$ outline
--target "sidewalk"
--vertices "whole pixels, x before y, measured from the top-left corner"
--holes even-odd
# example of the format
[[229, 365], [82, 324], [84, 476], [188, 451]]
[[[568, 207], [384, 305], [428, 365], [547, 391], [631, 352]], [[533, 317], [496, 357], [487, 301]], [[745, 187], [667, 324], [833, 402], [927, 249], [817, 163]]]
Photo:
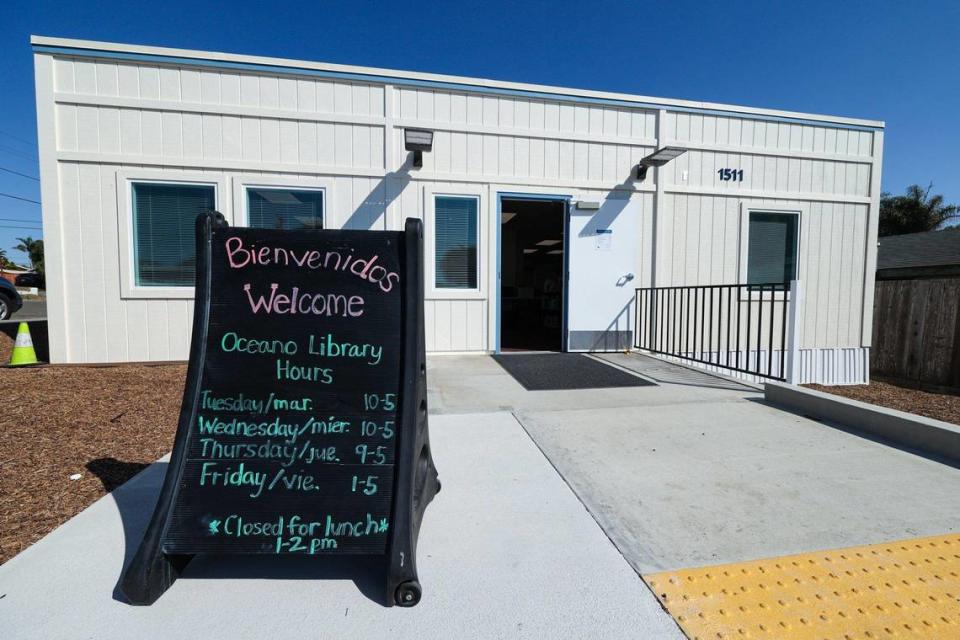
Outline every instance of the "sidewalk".
[[431, 416], [431, 439], [444, 488], [427, 510], [419, 542], [418, 563], [425, 596], [414, 609], [386, 608], [377, 603], [382, 586], [369, 569], [358, 572], [340, 562], [320, 563], [313, 569], [299, 557], [196, 558], [179, 581], [151, 607], [133, 607], [115, 600], [112, 594], [126, 554], [130, 556], [150, 515], [166, 464], [156, 464], [3, 566], [0, 570], [0, 632], [2, 639], [205, 639], [404, 638], [684, 638], [675, 624], [509, 412]]

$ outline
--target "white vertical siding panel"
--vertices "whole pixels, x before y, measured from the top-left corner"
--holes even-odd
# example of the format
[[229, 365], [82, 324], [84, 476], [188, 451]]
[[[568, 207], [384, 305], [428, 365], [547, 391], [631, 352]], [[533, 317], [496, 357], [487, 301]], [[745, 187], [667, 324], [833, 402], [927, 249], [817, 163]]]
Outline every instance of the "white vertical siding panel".
[[316, 123], [310, 122], [297, 122], [298, 129], [297, 133], [299, 140], [298, 148], [299, 154], [298, 160], [301, 165], [317, 165], [317, 127]]
[[316, 87], [316, 107], [318, 112], [323, 113], [333, 113], [335, 110], [335, 87], [334, 83], [325, 81], [319, 81], [315, 83]]
[[153, 156], [157, 157], [161, 155], [163, 147], [162, 134], [162, 122], [161, 113], [156, 111], [144, 111], [140, 113], [141, 127], [141, 131], [142, 151], [145, 156]]
[[117, 64], [108, 62], [96, 62], [96, 79], [97, 85], [96, 94], [102, 96], [115, 96], [119, 95], [119, 85]]
[[99, 150], [103, 153], [115, 154], [120, 153], [121, 148], [120, 139], [120, 113], [118, 109], [114, 108], [105, 107], [98, 110]]
[[557, 103], [550, 102], [548, 103], [544, 103], [544, 129], [549, 132], [555, 132], [560, 130], [560, 105]]
[[182, 69], [180, 72], [180, 78], [181, 100], [186, 103], [202, 103], [200, 71], [190, 69]]
[[260, 135], [260, 157], [263, 162], [276, 163], [280, 162], [280, 138], [279, 121], [272, 119], [262, 119], [259, 121]]
[[87, 289], [97, 286], [93, 283], [88, 283], [83, 276], [83, 262], [84, 254], [82, 229], [83, 223], [80, 210], [80, 185], [79, 164], [61, 163], [59, 168], [60, 218], [62, 236], [64, 240], [63, 269], [67, 282], [63, 289], [64, 308], [68, 310], [67, 353], [72, 361], [87, 362], [86, 343], [87, 326], [85, 306], [87, 300], [85, 293]]
[[467, 313], [467, 300], [451, 300], [447, 302], [450, 311], [450, 339], [449, 348], [453, 351], [462, 351], [466, 349], [468, 324]]
[[239, 78], [239, 104], [243, 106], [259, 106], [260, 96], [260, 85], [258, 76], [242, 75]]
[[200, 71], [200, 102], [207, 105], [219, 105], [221, 97], [221, 77], [219, 72], [211, 71]]
[[493, 96], [482, 96], [482, 124], [489, 126], [495, 126], [498, 124], [499, 108], [499, 102], [497, 97]]
[[438, 351], [452, 351], [451, 309], [449, 300], [437, 300], [434, 304], [434, 349]]
[[176, 159], [182, 157], [183, 152], [182, 143], [181, 114], [172, 112], [162, 112], [161, 117], [162, 151], [162, 155], [167, 158]]
[[297, 110], [306, 113], [313, 113], [317, 111], [317, 86], [315, 81], [310, 80], [301, 79], [297, 81]]
[[497, 123], [500, 127], [511, 128], [514, 126], [514, 102], [512, 99], [504, 98], [498, 98], [498, 118]]
[[147, 302], [147, 351], [151, 360], [169, 360], [169, 341], [168, 337], [170, 312], [168, 300], [152, 300]]
[[183, 139], [183, 157], [191, 159], [203, 159], [203, 124], [201, 115], [194, 113], [184, 113], [182, 116], [181, 126]]
[[222, 158], [230, 160], [238, 160], [243, 158], [243, 143], [244, 135], [242, 118], [229, 116], [224, 116], [221, 121], [222, 127]]
[[99, 128], [97, 107], [88, 106], [78, 106], [77, 111], [78, 151], [95, 152], [99, 151]]
[[208, 115], [204, 114], [201, 118], [202, 158], [210, 160], [220, 160], [223, 156], [223, 121], [221, 117], [216, 115]]
[[106, 343], [106, 361], [117, 362], [128, 360], [126, 315], [124, 309], [126, 302], [120, 298], [118, 267], [120, 263], [119, 256], [117, 185], [115, 167], [103, 167], [100, 172], [101, 226], [102, 241], [101, 252], [103, 275], [104, 310], [103, 327]]
[[331, 123], [317, 123], [317, 159], [319, 166], [332, 166], [335, 161], [335, 155], [336, 139], [335, 126]]
[[128, 154], [132, 156], [136, 156], [142, 154], [141, 119], [141, 112], [134, 110], [129, 110], [125, 109], [120, 112], [120, 141], [121, 153]]
[[74, 64], [75, 88], [76, 93], [87, 95], [95, 95], [97, 92], [96, 67], [96, 63], [90, 61], [78, 60]]
[[503, 175], [515, 175], [514, 160], [514, 139], [509, 136], [500, 136], [498, 139], [498, 155], [496, 173]]
[[158, 100], [160, 97], [160, 76], [159, 69], [152, 67], [144, 67], [142, 66], [138, 68], [139, 74], [139, 89], [140, 97], [149, 100]]
[[103, 238], [101, 217], [103, 210], [100, 194], [100, 166], [91, 164], [80, 164], [78, 168], [79, 190], [79, 237], [81, 276], [84, 282], [90, 285], [84, 289], [83, 313], [86, 330], [84, 337], [86, 360], [94, 362], [102, 362], [107, 360], [107, 340], [104, 330], [105, 296], [103, 284], [105, 277], [103, 258]]
[[136, 98], [140, 97], [139, 69], [135, 65], [127, 64], [120, 64], [117, 66], [118, 84], [118, 95], [122, 97]]
[[850, 245], [851, 262], [849, 275], [850, 281], [848, 288], [849, 318], [847, 326], [847, 335], [842, 337], [845, 345], [860, 345], [861, 328], [863, 317], [861, 312], [865, 298], [863, 286], [865, 266], [867, 222], [870, 208], [866, 205], [847, 205], [849, 223], [851, 227], [852, 241]]
[[260, 121], [256, 119], [244, 117], [240, 118], [241, 128], [241, 156], [244, 160], [257, 161], [261, 160], [261, 140]]
[[434, 100], [434, 119], [439, 122], [448, 123], [451, 121], [451, 94], [444, 92], [436, 92]]
[[298, 127], [298, 122], [290, 120], [283, 120], [278, 123], [279, 129], [280, 163], [295, 164], [299, 162], [300, 157]]
[[432, 91], [424, 90], [417, 90], [416, 117], [422, 120], [432, 120], [434, 116], [434, 95]]
[[290, 78], [279, 78], [278, 83], [278, 105], [280, 109], [294, 111], [298, 110], [298, 87], [297, 80]]
[[[468, 165], [468, 138], [467, 134], [459, 132], [453, 132], [450, 137], [450, 170], [454, 173], [466, 173]], [[465, 101], [462, 106], [464, 110], [463, 114], [465, 117]]]
[[435, 326], [436, 310], [435, 312], [436, 301], [427, 298], [424, 303], [424, 323], [425, 345], [426, 352], [437, 351], [436, 341], [435, 337], [436, 331]]
[[188, 314], [188, 300], [168, 300], [166, 311], [168, 318], [168, 322], [166, 330], [167, 343], [166, 347], [167, 359], [172, 360], [183, 360], [188, 358], [189, 338], [191, 330], [189, 322], [190, 318]]
[[531, 140], [528, 138], [516, 138], [514, 146], [514, 170], [516, 175], [522, 177], [530, 177], [530, 148]]
[[73, 60], [56, 58], [53, 63], [54, 67], [54, 87], [56, 92], [69, 93], [75, 93], [76, 91], [74, 68], [74, 64]]
[[603, 163], [602, 145], [594, 143], [586, 143], [587, 150], [586, 169], [583, 175], [589, 180], [596, 181], [602, 179], [602, 161]]
[[220, 100], [221, 104], [231, 106], [241, 105], [242, 82], [240, 74], [220, 73]]
[[483, 152], [483, 168], [482, 173], [486, 175], [496, 175], [498, 172], [497, 162], [498, 164], [499, 148], [497, 137], [490, 135], [482, 135]]
[[57, 121], [56, 131], [57, 149], [60, 151], [76, 151], [78, 148], [78, 136], [77, 107], [73, 105], [57, 105], [55, 110]]
[[160, 88], [159, 99], [166, 101], [180, 101], [181, 97], [180, 74], [180, 69], [167, 68], [165, 67], [159, 69]]
[[457, 124], [465, 124], [467, 121], [467, 96], [464, 94], [452, 94], [450, 101], [450, 122]]
[[466, 124], [483, 124], [483, 115], [484, 105], [482, 96], [471, 94], [466, 97]]

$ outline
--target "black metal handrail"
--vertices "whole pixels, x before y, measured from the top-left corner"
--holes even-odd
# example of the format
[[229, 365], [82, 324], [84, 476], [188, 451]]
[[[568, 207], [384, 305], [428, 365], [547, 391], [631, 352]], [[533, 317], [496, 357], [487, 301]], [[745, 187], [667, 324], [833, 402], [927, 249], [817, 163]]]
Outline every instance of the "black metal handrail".
[[754, 284], [731, 284], [637, 288], [635, 292], [636, 321], [634, 348], [767, 379], [786, 380], [787, 364], [787, 323], [790, 282]]

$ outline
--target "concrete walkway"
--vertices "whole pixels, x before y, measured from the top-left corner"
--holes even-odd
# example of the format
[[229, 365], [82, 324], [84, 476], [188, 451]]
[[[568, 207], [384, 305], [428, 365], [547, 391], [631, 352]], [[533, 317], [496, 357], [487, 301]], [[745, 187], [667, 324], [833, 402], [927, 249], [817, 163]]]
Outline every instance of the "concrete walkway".
[[378, 603], [383, 586], [369, 568], [359, 572], [339, 562], [310, 565], [301, 557], [195, 558], [181, 579], [151, 607], [131, 607], [112, 598], [126, 555], [131, 555], [152, 510], [166, 465], [156, 464], [0, 568], [0, 639], [204, 639], [405, 638], [683, 638], [677, 626], [509, 413], [432, 416], [431, 438], [444, 489], [426, 511], [417, 558], [425, 596], [414, 609], [386, 608]]

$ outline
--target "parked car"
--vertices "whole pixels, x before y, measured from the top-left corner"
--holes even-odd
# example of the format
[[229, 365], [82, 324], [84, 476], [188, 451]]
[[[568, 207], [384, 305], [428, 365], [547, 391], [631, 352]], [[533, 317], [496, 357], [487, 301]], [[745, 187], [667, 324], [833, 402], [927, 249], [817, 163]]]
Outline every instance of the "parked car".
[[34, 272], [28, 272], [18, 275], [15, 280], [16, 287], [28, 288], [33, 287], [40, 289], [45, 289], [45, 278], [42, 274]]
[[10, 316], [21, 308], [23, 303], [22, 298], [14, 286], [8, 280], [0, 278], [0, 320], [8, 320]]

